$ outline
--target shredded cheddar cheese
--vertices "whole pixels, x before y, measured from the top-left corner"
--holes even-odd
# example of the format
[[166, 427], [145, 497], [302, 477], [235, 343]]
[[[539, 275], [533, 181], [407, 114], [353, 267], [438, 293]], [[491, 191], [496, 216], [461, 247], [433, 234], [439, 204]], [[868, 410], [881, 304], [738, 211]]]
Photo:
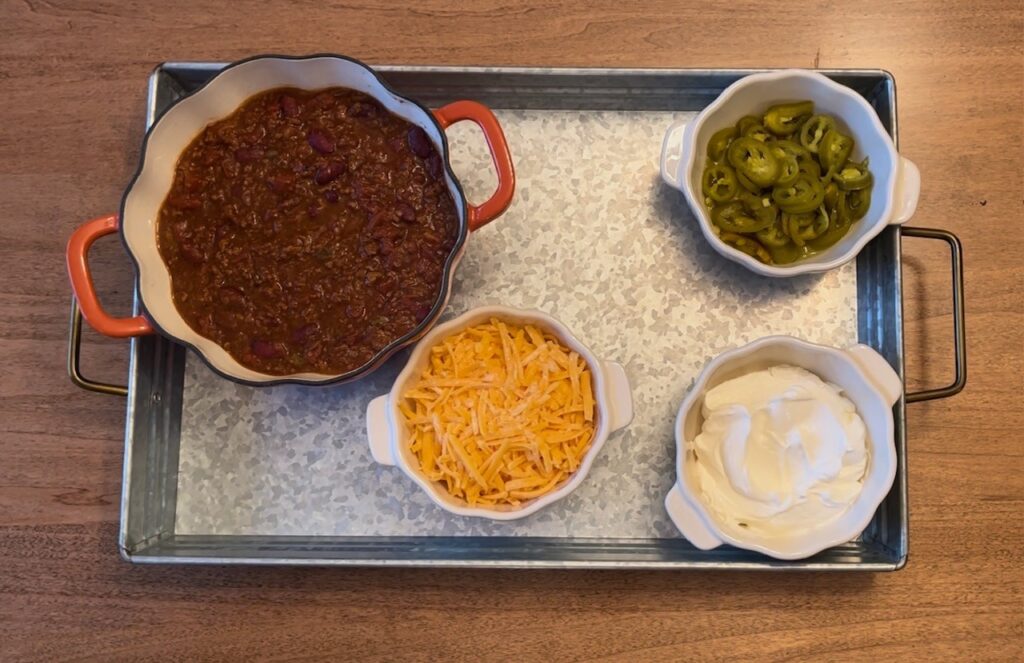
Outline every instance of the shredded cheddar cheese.
[[577, 470], [592, 441], [595, 429], [595, 403], [591, 372], [585, 361], [550, 333], [532, 325], [520, 326], [493, 318], [488, 322], [465, 329], [431, 348], [428, 363], [417, 381], [404, 392], [400, 407], [410, 434], [410, 449], [416, 456], [426, 478], [443, 484], [449, 493], [471, 505], [487, 507], [513, 507], [552, 491]]

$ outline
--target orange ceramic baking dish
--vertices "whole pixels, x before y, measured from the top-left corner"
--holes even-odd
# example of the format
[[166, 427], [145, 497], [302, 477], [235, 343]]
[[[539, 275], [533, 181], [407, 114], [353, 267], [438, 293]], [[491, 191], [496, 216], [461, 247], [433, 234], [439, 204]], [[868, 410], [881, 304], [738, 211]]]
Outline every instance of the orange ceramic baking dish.
[[[152, 125], [144, 140], [139, 168], [122, 198], [120, 213], [90, 220], [74, 231], [67, 248], [67, 264], [72, 287], [85, 318], [99, 333], [116, 338], [160, 333], [193, 349], [217, 374], [252, 386], [284, 383], [325, 384], [352, 381], [368, 374], [399, 349], [417, 341], [435, 324], [450, 297], [453, 275], [471, 233], [501, 215], [511, 203], [515, 187], [514, 168], [503, 131], [491, 110], [475, 101], [459, 100], [432, 111], [419, 103], [394, 91], [373, 69], [356, 60], [340, 55], [317, 55], [305, 57], [259, 56], [229, 65], [203, 87], [174, 105]], [[286, 87], [311, 90], [334, 87], [350, 88], [371, 96], [381, 107], [423, 130], [442, 159], [444, 179], [455, 205], [458, 218], [457, 237], [445, 262], [436, 300], [423, 320], [408, 333], [375, 350], [370, 361], [343, 374], [296, 373], [287, 375], [264, 374], [243, 365], [223, 348], [188, 325], [174, 305], [169, 269], [158, 251], [157, 225], [160, 209], [172, 185], [179, 156], [209, 124], [230, 115], [248, 99], [265, 91]], [[113, 317], [104, 310], [95, 290], [87, 259], [90, 246], [101, 236], [118, 233], [137, 270], [141, 315], [127, 318]], [[498, 186], [490, 199], [479, 205], [470, 205], [450, 165], [445, 128], [463, 119], [477, 123], [486, 139], [497, 174]]]

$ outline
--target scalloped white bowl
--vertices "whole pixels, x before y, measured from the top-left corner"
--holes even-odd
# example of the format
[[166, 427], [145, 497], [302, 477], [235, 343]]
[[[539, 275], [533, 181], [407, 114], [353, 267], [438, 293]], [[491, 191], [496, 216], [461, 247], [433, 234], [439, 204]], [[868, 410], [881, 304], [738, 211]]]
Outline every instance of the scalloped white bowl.
[[[669, 516], [680, 531], [694, 546], [706, 550], [727, 544], [787, 560], [806, 558], [830, 547], [852, 540], [864, 530], [894, 483], [897, 462], [892, 408], [903, 393], [903, 381], [883, 357], [870, 347], [860, 344], [841, 350], [808, 342], [788, 336], [769, 336], [721, 354], [706, 365], [681, 405], [675, 424], [677, 481], [666, 497], [665, 503]], [[817, 529], [808, 529], [798, 533], [771, 537], [759, 536], [717, 520], [700, 495], [699, 486], [693, 473], [694, 460], [686, 444], [697, 437], [703, 425], [702, 405], [707, 391], [729, 379], [780, 364], [802, 367], [840, 388], [853, 403], [866, 426], [869, 460], [862, 491], [848, 510], [837, 519]]]
[[[920, 174], [916, 164], [898, 154], [895, 145], [868, 102], [855, 91], [813, 71], [790, 69], [745, 76], [728, 87], [708, 106], [693, 119], [676, 122], [669, 127], [664, 138], [660, 163], [661, 176], [668, 185], [683, 192], [704, 236], [717, 252], [761, 275], [773, 277], [787, 277], [830, 270], [852, 260], [865, 245], [888, 225], [905, 223], [915, 213], [920, 191]], [[849, 233], [835, 245], [822, 252], [788, 265], [767, 265], [723, 242], [715, 233], [701, 193], [701, 179], [706, 160], [706, 147], [712, 135], [720, 129], [734, 124], [744, 115], [761, 113], [772, 104], [795, 100], [813, 100], [818, 113], [830, 113], [855, 139], [854, 160], [869, 157], [874, 181], [870, 207], [865, 217], [853, 225]]]
[[[369, 403], [366, 416], [368, 439], [372, 456], [378, 464], [396, 466], [420, 486], [437, 505], [453, 514], [497, 520], [512, 520], [525, 517], [565, 497], [582, 483], [610, 434], [627, 426], [633, 418], [632, 398], [628, 379], [622, 366], [616, 362], [600, 360], [558, 320], [542, 312], [497, 306], [490, 306], [473, 309], [433, 329], [418, 343], [389, 393], [376, 398]], [[533, 324], [550, 331], [585, 360], [593, 375], [597, 425], [591, 445], [576, 472], [553, 491], [514, 507], [472, 507], [449, 494], [444, 486], [427, 478], [419, 468], [419, 464], [408, 444], [408, 431], [398, 407], [399, 400], [411, 382], [419, 378], [429, 358], [430, 349], [439, 341], [466, 328], [486, 321], [492, 317], [519, 324]]]

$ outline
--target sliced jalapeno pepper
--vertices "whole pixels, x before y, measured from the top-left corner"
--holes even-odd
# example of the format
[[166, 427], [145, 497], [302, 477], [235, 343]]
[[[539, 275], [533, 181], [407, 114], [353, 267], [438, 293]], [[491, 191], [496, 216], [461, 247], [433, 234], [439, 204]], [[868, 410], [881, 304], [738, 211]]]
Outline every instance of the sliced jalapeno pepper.
[[759, 242], [752, 238], [737, 234], [728, 232], [723, 232], [719, 236], [722, 241], [746, 254], [755, 258], [766, 264], [772, 264], [772, 258], [770, 254]]
[[803, 246], [809, 241], [821, 236], [829, 229], [830, 219], [823, 207], [819, 207], [818, 213], [787, 215], [783, 214], [783, 226], [787, 234], [797, 246]]
[[806, 158], [809, 159], [813, 159], [811, 153], [793, 140], [777, 140], [772, 143], [773, 147], [777, 147], [781, 149], [798, 160]]
[[757, 232], [756, 235], [757, 239], [770, 250], [774, 248], [779, 248], [791, 243], [789, 236], [783, 229], [781, 221], [776, 220], [772, 225]]
[[743, 136], [749, 137], [764, 143], [774, 138], [774, 136], [760, 123], [749, 125], [743, 134]]
[[865, 188], [847, 192], [842, 190], [843, 198], [842, 209], [845, 209], [847, 216], [851, 222], [859, 220], [864, 217], [868, 210], [871, 200], [871, 188]]
[[724, 231], [736, 233], [752, 233], [771, 225], [771, 219], [761, 220], [749, 215], [743, 204], [738, 201], [733, 201], [715, 207], [712, 211], [712, 220], [714, 224]]
[[780, 173], [776, 182], [776, 185], [788, 186], [794, 182], [800, 174], [798, 162], [796, 156], [788, 153], [785, 149], [771, 143], [772, 152], [779, 162], [780, 166]]
[[822, 204], [824, 197], [824, 188], [819, 180], [802, 173], [793, 184], [788, 186], [778, 186], [773, 189], [772, 196], [782, 211], [791, 214], [801, 214], [813, 211]]
[[741, 190], [737, 197], [743, 204], [748, 213], [760, 220], [770, 223], [774, 223], [778, 215], [778, 208], [769, 195], [754, 194]]
[[802, 247], [805, 245], [804, 229], [812, 225], [814, 221], [814, 214], [791, 214], [783, 212], [782, 217], [782, 229], [797, 246]]
[[839, 224], [845, 225], [849, 225], [852, 223], [852, 219], [850, 215], [850, 211], [847, 205], [847, 200], [848, 192], [842, 190], [838, 190], [836, 206], [834, 210]]
[[801, 175], [806, 175], [811, 178], [818, 179], [821, 177], [821, 169], [817, 160], [808, 154], [807, 156], [798, 158], [798, 170]]
[[793, 263], [806, 255], [806, 249], [801, 248], [790, 242], [778, 247], [767, 247], [773, 261], [773, 264], [777, 264], [781, 265]]
[[812, 240], [824, 234], [830, 228], [830, 218], [828, 213], [824, 206], [819, 206], [817, 214], [812, 224], [806, 229], [802, 230], [802, 236], [805, 241]]
[[752, 126], [760, 123], [760, 119], [752, 115], [748, 115], [741, 118], [736, 125], [739, 135], [745, 135], [745, 132]]
[[827, 132], [835, 128], [835, 122], [830, 116], [824, 115], [814, 115], [805, 122], [801, 128], [800, 135], [800, 141], [801, 145], [812, 153], [818, 154], [820, 145]]
[[735, 126], [731, 126], [721, 129], [713, 134], [707, 146], [707, 156], [714, 162], [719, 162], [723, 160], [729, 143], [739, 134]]
[[[829, 226], [827, 231], [807, 243], [808, 247], [816, 251], [822, 251], [832, 246], [841, 240], [847, 233], [850, 227], [850, 223], [839, 214], [839, 209], [834, 209], [829, 216]], [[840, 192], [841, 195], [845, 192]]]
[[868, 168], [868, 160], [865, 158], [863, 162], [859, 164], [852, 162], [848, 162], [840, 169], [835, 174], [834, 178], [839, 188], [849, 191], [863, 189], [872, 185], [872, 176]]
[[835, 174], [849, 158], [854, 146], [854, 139], [834, 129], [830, 129], [822, 139], [819, 148], [819, 158], [822, 167], [830, 176]]
[[825, 187], [824, 205], [831, 210], [835, 210], [838, 202], [838, 194], [839, 190], [835, 182], [829, 182]]
[[773, 133], [779, 136], [789, 136], [798, 130], [804, 120], [812, 115], [814, 111], [814, 104], [810, 101], [776, 105], [769, 108], [764, 116], [764, 126]]
[[760, 187], [749, 180], [742, 172], [736, 171], [736, 176], [737, 180], [743, 189], [752, 194], [758, 194], [762, 191]]
[[702, 189], [704, 194], [717, 202], [725, 202], [735, 197], [739, 187], [733, 169], [723, 164], [710, 164], [705, 169], [702, 180]]
[[778, 161], [771, 151], [769, 146], [752, 138], [744, 136], [736, 139], [731, 143], [727, 151], [727, 157], [730, 164], [741, 174], [748, 178], [752, 183], [761, 187], [771, 186], [777, 179], [780, 171]]

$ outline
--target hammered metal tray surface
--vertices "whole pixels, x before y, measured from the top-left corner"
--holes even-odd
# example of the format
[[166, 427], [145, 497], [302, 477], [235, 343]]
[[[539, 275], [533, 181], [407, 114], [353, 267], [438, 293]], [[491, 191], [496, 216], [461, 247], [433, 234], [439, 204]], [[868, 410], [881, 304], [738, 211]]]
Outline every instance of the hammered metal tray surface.
[[[159, 370], [140, 365], [148, 339], [134, 342], [122, 546], [127, 557], [141, 561], [242, 561], [262, 563], [458, 564], [573, 566], [742, 566], [752, 568], [894, 568], [901, 562], [906, 520], [891, 521], [885, 504], [864, 537], [805, 562], [781, 563], [729, 548], [704, 553], [689, 546], [667, 518], [662, 499], [674, 481], [673, 419], [680, 402], [706, 360], [726, 349], [768, 334], [785, 333], [841, 348], [860, 340], [877, 346], [899, 370], [901, 342], [894, 352], [865, 320], [877, 307], [866, 306], [866, 291], [898, 304], [898, 252], [872, 272], [862, 260], [826, 274], [788, 279], [761, 279], [716, 254], [704, 241], [680, 194], [659, 182], [657, 161], [664, 130], [673, 120], [692, 116], [729, 77], [706, 72], [609, 72], [601, 81], [591, 72], [522, 70], [391, 70], [392, 83], [431, 104], [468, 96], [492, 105], [502, 123], [517, 167], [517, 194], [509, 212], [472, 236], [457, 274], [448, 317], [486, 303], [541, 309], [561, 319], [600, 356], [623, 363], [633, 386], [635, 418], [630, 427], [610, 438], [584, 483], [569, 497], [523, 520], [502, 523], [458, 517], [438, 509], [399, 469], [375, 465], [366, 446], [365, 413], [368, 400], [387, 391], [407, 356], [403, 352], [371, 377], [350, 385], [325, 388], [291, 386], [257, 389], [226, 381], [171, 344], [152, 351]], [[471, 200], [484, 200], [495, 185], [486, 148], [477, 130], [463, 123], [448, 130], [453, 166]], [[155, 112], [214, 72], [215, 66], [168, 65], [153, 74], [150, 112]], [[892, 90], [886, 76], [846, 72], [869, 93]], [[148, 448], [143, 470], [134, 452], [162, 441], [173, 448], [173, 455]], [[140, 404], [151, 426], [140, 432]], [[148, 501], [131, 499], [145, 484]], [[139, 397], [148, 384], [149, 402]]]

